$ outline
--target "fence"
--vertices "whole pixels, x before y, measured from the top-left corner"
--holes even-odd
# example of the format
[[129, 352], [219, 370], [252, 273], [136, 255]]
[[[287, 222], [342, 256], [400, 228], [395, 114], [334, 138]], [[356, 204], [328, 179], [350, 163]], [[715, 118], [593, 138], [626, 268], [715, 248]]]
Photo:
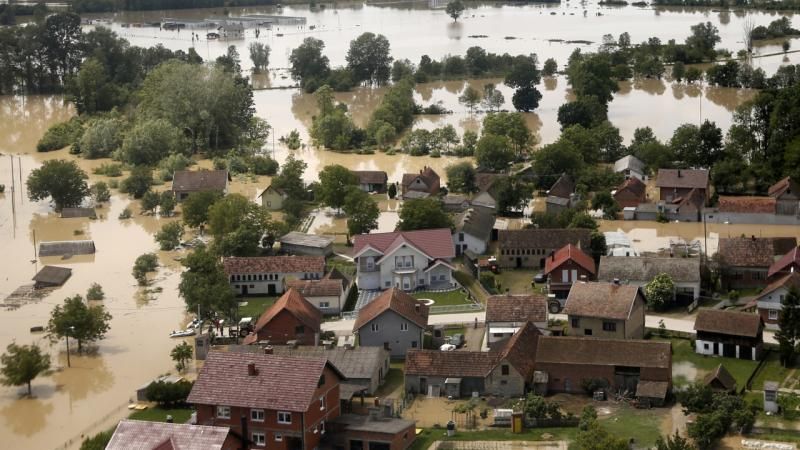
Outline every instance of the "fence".
[[435, 305], [431, 306], [429, 310], [430, 314], [440, 314], [459, 313], [463, 313], [474, 312], [483, 310], [483, 306], [478, 303], [469, 303], [471, 304], [455, 305]]

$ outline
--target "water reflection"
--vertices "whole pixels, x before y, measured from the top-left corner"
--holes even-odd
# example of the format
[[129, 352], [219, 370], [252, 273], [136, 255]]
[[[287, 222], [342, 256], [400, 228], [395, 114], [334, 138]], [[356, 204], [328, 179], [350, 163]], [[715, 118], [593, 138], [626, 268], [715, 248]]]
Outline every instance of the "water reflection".
[[[0, 409], [0, 414], [4, 419], [4, 426], [15, 434], [26, 437], [30, 437], [43, 430], [48, 423], [48, 416], [53, 412], [54, 408], [52, 403], [45, 402], [37, 398], [23, 398], [7, 404]], [[37, 392], [42, 390], [43, 386], [35, 386]]]

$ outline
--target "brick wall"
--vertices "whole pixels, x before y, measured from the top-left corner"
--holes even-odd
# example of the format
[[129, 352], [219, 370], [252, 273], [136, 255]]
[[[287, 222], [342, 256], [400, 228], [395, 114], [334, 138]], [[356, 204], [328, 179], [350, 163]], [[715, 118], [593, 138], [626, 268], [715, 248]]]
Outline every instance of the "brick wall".
[[[306, 326], [288, 311], [283, 310], [258, 332], [258, 340], [269, 340], [271, 344], [284, 344], [290, 340], [297, 340], [300, 345], [315, 345], [315, 333], [319, 330], [313, 330]], [[304, 332], [301, 334], [296, 334], [296, 328], [299, 326], [304, 326]]]

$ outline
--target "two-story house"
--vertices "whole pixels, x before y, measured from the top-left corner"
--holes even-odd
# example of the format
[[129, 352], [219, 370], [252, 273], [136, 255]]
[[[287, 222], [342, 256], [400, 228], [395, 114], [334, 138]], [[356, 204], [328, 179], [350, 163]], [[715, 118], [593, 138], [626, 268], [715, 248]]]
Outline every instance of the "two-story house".
[[699, 297], [701, 293], [701, 277], [700, 258], [660, 257], [616, 256], [602, 256], [600, 260], [597, 281], [612, 282], [616, 279], [622, 283], [638, 286], [643, 288], [658, 275], [667, 274], [672, 280], [675, 287], [674, 298], [690, 302]]
[[216, 191], [223, 195], [227, 194], [228, 184], [231, 180], [230, 176], [227, 170], [202, 170], [196, 171], [183, 170], [174, 172], [172, 183], [172, 190], [178, 202], [183, 202], [190, 194], [202, 191]]
[[547, 299], [544, 295], [536, 293], [516, 295], [507, 294], [487, 297], [485, 318], [486, 324], [486, 342], [489, 346], [497, 342], [510, 337], [526, 324], [530, 322], [539, 329], [546, 329], [548, 320]]
[[440, 187], [440, 176], [431, 168], [426, 166], [418, 173], [404, 173], [401, 183], [401, 193], [403, 197], [415, 198], [424, 197], [438, 194]]
[[551, 253], [569, 244], [573, 245], [585, 251], [590, 250], [591, 238], [591, 231], [587, 229], [530, 229], [517, 230], [498, 230], [498, 264], [504, 268], [545, 268], [546, 260]]
[[793, 237], [750, 237], [719, 238], [718, 256], [722, 271], [724, 284], [730, 289], [762, 288], [768, 284], [767, 279], [770, 267], [781, 257], [797, 246], [797, 240]]
[[359, 346], [381, 346], [389, 350], [393, 358], [404, 357], [408, 349], [415, 348], [422, 348], [424, 332], [427, 326], [429, 310], [426, 305], [399, 289], [393, 288], [385, 291], [359, 310], [353, 329], [358, 338]]
[[636, 178], [643, 182], [646, 176], [646, 165], [639, 159], [632, 155], [627, 155], [614, 162], [614, 172], [623, 174], [626, 180], [632, 178]]
[[349, 279], [336, 269], [334, 269], [321, 280], [295, 280], [287, 281], [287, 288], [293, 288], [299, 292], [304, 298], [318, 309], [325, 315], [331, 315], [340, 313], [352, 288], [352, 284]]
[[483, 208], [470, 208], [462, 214], [458, 216], [453, 238], [456, 256], [462, 255], [465, 251], [469, 250], [478, 255], [482, 255], [486, 253], [487, 247], [490, 240], [495, 221], [495, 216], [490, 210]]
[[790, 177], [785, 177], [770, 187], [768, 191], [768, 195], [776, 200], [776, 213], [780, 215], [790, 215], [797, 216], [800, 212], [800, 184]]
[[367, 290], [387, 289], [392, 287], [408, 291], [423, 287], [440, 288], [451, 287], [453, 283], [452, 273], [453, 267], [450, 262], [455, 255], [450, 229], [443, 228], [413, 231], [366, 234], [354, 236], [354, 257], [357, 268], [357, 284], [360, 289]]
[[592, 257], [583, 252], [580, 248], [568, 243], [567, 245], [552, 253], [546, 260], [544, 273], [548, 278], [548, 288], [550, 293], [554, 294], [558, 298], [566, 298], [572, 285], [577, 282], [594, 280], [596, 273], [595, 263]]
[[701, 198], [707, 200], [709, 196], [709, 174], [708, 170], [702, 169], [659, 169], [656, 182], [656, 186], [659, 188], [660, 200], [669, 203], [678, 203], [683, 199], [687, 198], [693, 189], [699, 191]]
[[771, 282], [793, 272], [800, 272], [800, 247], [795, 247], [771, 265], [768, 270], [767, 276], [769, 281]]
[[756, 296], [754, 300], [758, 313], [765, 324], [772, 326], [772, 328], [777, 328], [780, 311], [782, 310], [783, 302], [786, 296], [792, 288], [800, 290], [800, 272], [794, 271], [777, 278], [766, 287]]
[[701, 308], [696, 316], [694, 328], [696, 334], [695, 345], [695, 352], [703, 355], [720, 356], [754, 361], [760, 359], [763, 345], [763, 334], [764, 324], [759, 315], [750, 313], [736, 311]]
[[338, 369], [324, 358], [308, 358], [249, 353], [238, 353], [211, 351], [208, 356], [187, 399], [197, 410], [197, 425], [205, 425], [229, 427], [232, 433], [241, 437], [244, 449], [268, 448], [284, 450], [312, 450], [318, 448], [326, 432], [326, 423], [340, 416], [340, 399], [339, 382], [345, 378]]
[[246, 345], [253, 344], [264, 341], [274, 344], [285, 344], [290, 341], [295, 341], [301, 345], [318, 345], [321, 327], [322, 313], [316, 307], [305, 299], [294, 288], [289, 288], [284, 294], [259, 317], [253, 331], [242, 341]]
[[579, 282], [574, 284], [571, 289], [565, 305], [564, 313], [568, 315], [568, 334], [577, 337], [596, 337], [616, 339], [643, 339], [645, 326], [645, 309], [646, 301], [642, 291], [639, 287], [631, 285], [622, 285], [617, 282], [607, 283], [600, 282], [592, 283]]
[[223, 258], [223, 268], [232, 288], [237, 295], [275, 295], [283, 293], [288, 280], [318, 280], [323, 278], [325, 271], [325, 258], [321, 256], [269, 256], [265, 257], [229, 257]]

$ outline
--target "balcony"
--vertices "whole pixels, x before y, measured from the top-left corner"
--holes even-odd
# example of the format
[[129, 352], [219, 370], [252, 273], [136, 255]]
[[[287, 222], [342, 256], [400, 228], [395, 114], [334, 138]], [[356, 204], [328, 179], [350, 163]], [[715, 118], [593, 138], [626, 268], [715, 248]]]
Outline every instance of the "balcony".
[[380, 267], [378, 265], [374, 264], [369, 266], [365, 263], [359, 263], [358, 266], [358, 271], [361, 273], [365, 273], [376, 272], [380, 271]]

